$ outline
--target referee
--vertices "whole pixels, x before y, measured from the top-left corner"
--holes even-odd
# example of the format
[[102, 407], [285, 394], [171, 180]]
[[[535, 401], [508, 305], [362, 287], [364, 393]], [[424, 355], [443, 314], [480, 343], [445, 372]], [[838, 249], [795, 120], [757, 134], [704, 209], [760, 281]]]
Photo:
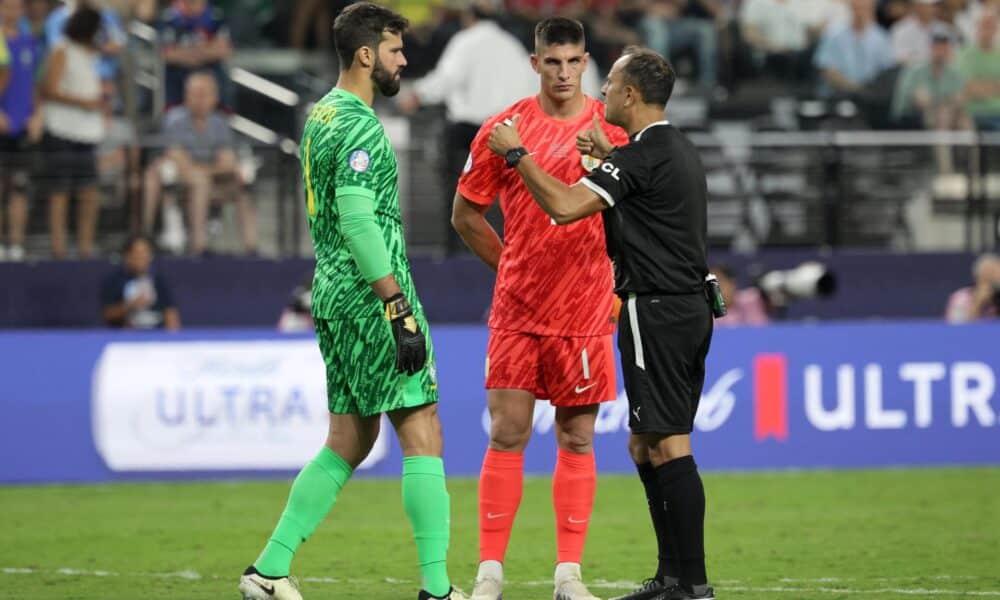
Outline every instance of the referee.
[[597, 123], [577, 136], [577, 150], [605, 161], [571, 187], [544, 173], [521, 143], [517, 130], [517, 118], [495, 125], [489, 141], [490, 150], [506, 158], [508, 166], [516, 169], [542, 209], [560, 226], [602, 211], [608, 253], [615, 265], [615, 290], [626, 306], [619, 327], [619, 347], [630, 408], [630, 452], [643, 483], [658, 543], [658, 570], [639, 590], [623, 598], [630, 600], [665, 600], [714, 599], [714, 591], [707, 583], [704, 555], [705, 492], [691, 452], [690, 436], [704, 380], [705, 362], [712, 334], [712, 311], [706, 290], [706, 181], [698, 153], [687, 137], [662, 118], [676, 77], [666, 59], [649, 50], [629, 47], [614, 65], [602, 90], [607, 102], [606, 121], [629, 131], [631, 143], [613, 149]]

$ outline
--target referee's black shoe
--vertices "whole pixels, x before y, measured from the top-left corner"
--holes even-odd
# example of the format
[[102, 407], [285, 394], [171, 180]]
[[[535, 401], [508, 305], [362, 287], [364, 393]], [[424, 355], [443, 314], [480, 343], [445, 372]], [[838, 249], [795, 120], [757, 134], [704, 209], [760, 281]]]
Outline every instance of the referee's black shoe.
[[660, 578], [653, 577], [643, 581], [640, 587], [633, 592], [629, 594], [615, 598], [614, 600], [652, 600], [661, 598], [663, 594], [671, 591], [676, 586], [673, 584], [666, 584]]

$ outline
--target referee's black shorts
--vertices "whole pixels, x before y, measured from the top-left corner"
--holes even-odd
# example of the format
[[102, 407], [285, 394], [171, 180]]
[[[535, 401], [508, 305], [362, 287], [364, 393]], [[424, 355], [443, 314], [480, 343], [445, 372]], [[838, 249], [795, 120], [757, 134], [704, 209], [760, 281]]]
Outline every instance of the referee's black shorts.
[[630, 295], [625, 301], [621, 311], [618, 342], [630, 412], [629, 425], [633, 434], [691, 434], [705, 378], [705, 361], [713, 332], [713, 319], [710, 306], [704, 294], [685, 295]]

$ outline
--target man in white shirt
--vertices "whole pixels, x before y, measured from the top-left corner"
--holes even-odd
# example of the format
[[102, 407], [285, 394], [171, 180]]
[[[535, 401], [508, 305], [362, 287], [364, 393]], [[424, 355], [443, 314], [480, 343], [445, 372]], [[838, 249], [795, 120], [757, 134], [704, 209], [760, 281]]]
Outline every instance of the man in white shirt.
[[[462, 15], [462, 28], [448, 43], [434, 69], [413, 84], [411, 93], [400, 94], [399, 107], [404, 113], [412, 114], [422, 105], [445, 104], [447, 124], [443, 142], [440, 176], [443, 190], [442, 199], [447, 202], [445, 213], [450, 219], [452, 198], [449, 191], [455, 189], [472, 141], [484, 121], [515, 101], [536, 92], [537, 77], [530, 68], [529, 55], [520, 41], [496, 24], [489, 2], [477, 0]], [[449, 223], [447, 248], [448, 254], [464, 246]]]
[[892, 44], [895, 58], [901, 65], [910, 65], [927, 62], [930, 58], [932, 30], [937, 26], [944, 26], [936, 17], [937, 5], [940, 0], [912, 0], [909, 15], [894, 24], [891, 30]]
[[851, 17], [848, 25], [826, 30], [813, 59], [814, 65], [820, 70], [824, 84], [820, 91], [824, 96], [857, 94], [880, 74], [895, 64], [891, 43], [887, 34], [875, 21], [875, 0], [850, 0]]
[[765, 75], [785, 79], [800, 79], [808, 70], [808, 58], [804, 55], [810, 44], [808, 25], [800, 12], [793, 7], [804, 0], [746, 0], [742, 7], [740, 18], [740, 27], [744, 38], [755, 51], [755, 58], [758, 63], [763, 65]]

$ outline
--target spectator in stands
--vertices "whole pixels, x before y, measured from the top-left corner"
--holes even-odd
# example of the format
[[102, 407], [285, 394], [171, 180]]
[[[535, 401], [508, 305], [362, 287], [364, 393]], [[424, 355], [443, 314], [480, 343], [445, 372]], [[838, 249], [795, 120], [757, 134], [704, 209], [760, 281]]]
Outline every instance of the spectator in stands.
[[[976, 33], [980, 18], [986, 13], [1000, 11], [1000, 0], [973, 0], [965, 9], [955, 16], [955, 23], [960, 32], [961, 36], [964, 41], [970, 42], [976, 39]], [[1000, 29], [995, 35], [998, 39], [994, 43], [1000, 46]]]
[[997, 43], [998, 15], [997, 11], [988, 11], [982, 15], [979, 21], [974, 42], [960, 53], [957, 60], [957, 68], [966, 81], [964, 90], [965, 108], [973, 119], [978, 129], [985, 131], [1000, 131], [1000, 47]]
[[292, 47], [302, 49], [306, 47], [310, 28], [313, 32], [313, 40], [316, 47], [321, 48], [332, 48], [332, 28], [330, 24], [343, 8], [355, 1], [353, 0], [296, 0], [290, 27], [290, 42]]
[[592, 0], [585, 21], [587, 40], [592, 62], [596, 62], [599, 67], [606, 73], [625, 47], [633, 45], [640, 45], [642, 41], [635, 29], [625, 24], [622, 20], [623, 5], [627, 5], [624, 11], [630, 13], [635, 10], [636, 2], [632, 0]]
[[[891, 115], [893, 120], [905, 126], [910, 124], [937, 131], [972, 130], [972, 123], [965, 111], [962, 101], [963, 77], [955, 67], [953, 61], [954, 34], [948, 26], [939, 23], [932, 34], [932, 46], [929, 61], [918, 63], [905, 68], [898, 80], [892, 102]], [[943, 173], [954, 173], [950, 146], [939, 145], [936, 152], [939, 171]]]
[[295, 287], [287, 305], [282, 310], [277, 327], [280, 332], [288, 333], [311, 332], [315, 330], [311, 310], [313, 277], [314, 273], [310, 271], [301, 283]]
[[151, 269], [154, 256], [154, 248], [151, 240], [143, 236], [133, 236], [127, 240], [123, 248], [121, 268], [110, 274], [103, 282], [101, 288], [101, 303], [103, 320], [110, 327], [133, 329], [159, 329], [178, 330], [181, 326], [181, 318], [170, 286], [165, 278]]
[[[165, 100], [168, 107], [175, 106], [183, 102], [185, 91], [185, 81], [190, 74], [196, 71], [210, 71], [216, 79], [216, 86], [225, 105], [228, 83], [222, 63], [232, 55], [232, 47], [227, 27], [220, 10], [209, 5], [208, 0], [175, 0], [166, 12], [160, 27], [164, 59], [166, 63]], [[329, 28], [329, 20], [325, 26]]]
[[25, 15], [23, 19], [24, 25], [32, 32], [39, 44], [43, 56], [47, 54], [47, 44], [45, 38], [45, 27], [48, 17], [52, 10], [52, 5], [50, 0], [26, 0]]
[[766, 75], [774, 78], [801, 80], [808, 76], [810, 69], [810, 48], [812, 44], [805, 13], [795, 6], [811, 0], [744, 0], [740, 17], [740, 29], [744, 39], [754, 51], [757, 66], [763, 69]]
[[[468, 157], [470, 145], [484, 120], [523, 97], [532, 95], [536, 91], [528, 53], [516, 38], [498, 25], [488, 2], [480, 0], [471, 3], [462, 16], [463, 29], [450, 40], [437, 64], [431, 72], [414, 83], [411, 92], [401, 95], [399, 106], [405, 112], [411, 114], [423, 104], [445, 103], [447, 126], [442, 141], [441, 166], [442, 200], [447, 204], [444, 213], [450, 217], [453, 191]], [[451, 252], [464, 246], [450, 226], [447, 250]]]
[[824, 84], [820, 92], [824, 95], [855, 95], [884, 71], [895, 64], [893, 52], [888, 35], [875, 21], [874, 0], [850, 0], [851, 17], [848, 24], [825, 32], [814, 57], [814, 65], [820, 69]]
[[226, 118], [215, 108], [218, 102], [218, 91], [214, 74], [207, 72], [197, 72], [187, 78], [184, 105], [171, 110], [164, 119], [163, 133], [167, 146], [165, 153], [148, 168], [144, 176], [143, 231], [149, 235], [152, 231], [164, 184], [172, 184], [175, 179], [186, 187], [188, 217], [190, 232], [190, 252], [197, 256], [205, 252], [207, 239], [206, 230], [209, 207], [212, 201], [232, 200], [236, 203], [243, 244], [246, 252], [255, 254], [257, 246], [256, 212], [246, 189], [245, 182], [235, 150], [235, 142]]
[[725, 20], [724, 3], [720, 0], [652, 0], [645, 16], [639, 25], [647, 46], [674, 61], [680, 53], [695, 52], [697, 59], [698, 81], [703, 92], [711, 92], [715, 90], [717, 67], [717, 45], [718, 35], [716, 23]]
[[974, 285], [957, 290], [950, 296], [946, 310], [946, 321], [956, 324], [986, 319], [995, 319], [1000, 313], [1000, 256], [990, 253], [982, 255], [975, 261], [973, 269]]
[[21, 261], [24, 257], [24, 240], [28, 211], [28, 190], [31, 162], [26, 145], [30, 137], [37, 141], [41, 123], [35, 110], [34, 80], [41, 57], [40, 43], [22, 22], [25, 0], [0, 0], [0, 71], [4, 73], [0, 77], [0, 240], [3, 236], [2, 228], [4, 199], [7, 204], [7, 248], [0, 242], [0, 260]]
[[88, 258], [93, 254], [99, 211], [99, 191], [97, 186], [96, 147], [105, 137], [105, 104], [99, 72], [99, 58], [98, 36], [101, 26], [101, 13], [82, 4], [70, 17], [65, 26], [65, 38], [52, 47], [46, 65], [40, 91], [44, 102], [44, 135], [41, 148], [46, 157], [44, 171], [40, 176], [49, 194], [49, 215], [53, 255], [59, 259], [67, 257], [67, 215], [71, 191], [76, 191], [77, 207], [77, 239], [80, 258]]
[[66, 25], [71, 15], [81, 6], [85, 5], [100, 12], [101, 22], [97, 38], [96, 45], [102, 56], [99, 65], [99, 73], [103, 82], [111, 82], [116, 76], [118, 68], [118, 56], [122, 51], [127, 40], [121, 20], [115, 9], [104, 5], [104, 0], [64, 0], [61, 5], [51, 12], [47, 18], [44, 27], [46, 48], [55, 48], [58, 43], [62, 41]]
[[905, 66], [928, 62], [931, 52], [931, 41], [932, 31], [936, 28], [947, 26], [936, 19], [937, 7], [940, 0], [912, 0], [912, 4], [908, 15], [894, 24], [891, 31], [892, 42], [896, 61], [900, 64]]
[[722, 295], [728, 309], [727, 316], [715, 319], [715, 326], [738, 326], [747, 325], [754, 326], [765, 325], [770, 322], [767, 303], [765, 297], [757, 287], [738, 289], [736, 280], [732, 271], [728, 266], [719, 264], [711, 267], [710, 272], [716, 275]]

